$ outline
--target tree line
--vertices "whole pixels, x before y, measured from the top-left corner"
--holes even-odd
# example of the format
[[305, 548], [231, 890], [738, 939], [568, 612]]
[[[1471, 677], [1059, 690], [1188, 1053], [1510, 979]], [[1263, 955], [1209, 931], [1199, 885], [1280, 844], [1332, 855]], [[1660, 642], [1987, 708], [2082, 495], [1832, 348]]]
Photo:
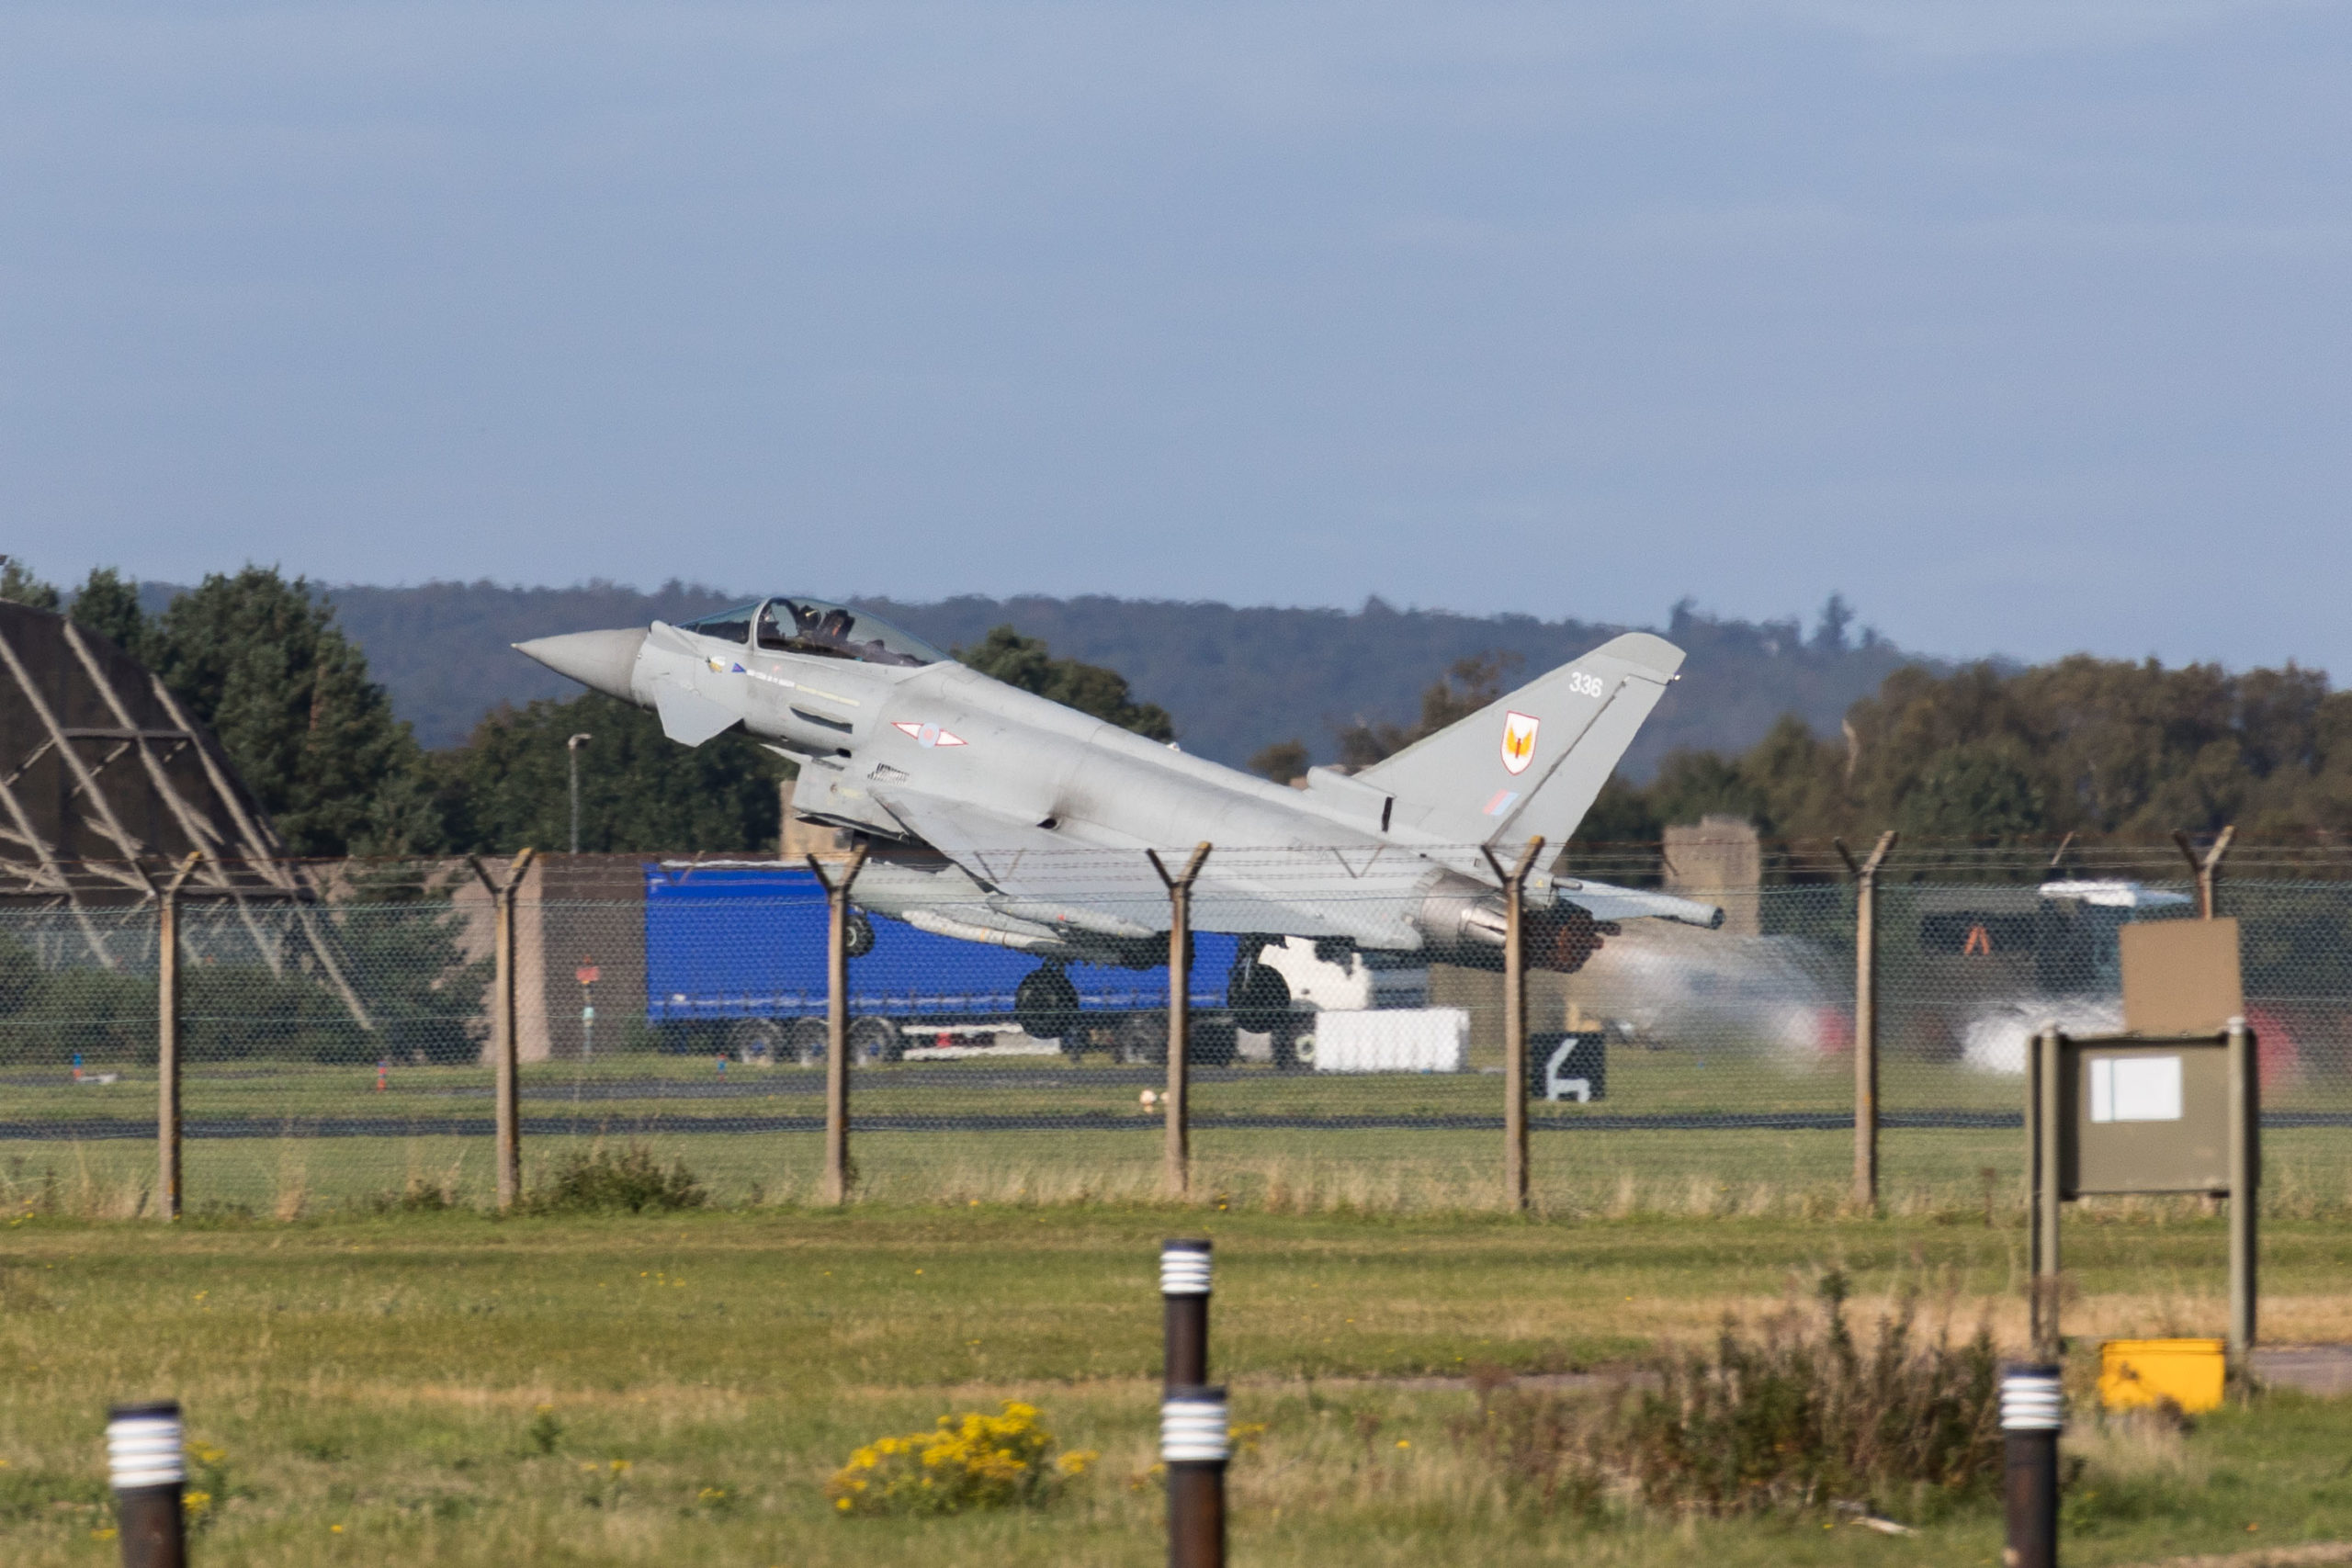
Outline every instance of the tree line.
[[[669, 742], [654, 715], [596, 693], [492, 708], [461, 745], [429, 751], [414, 739], [319, 586], [261, 566], [209, 576], [153, 615], [142, 609], [137, 585], [112, 569], [98, 569], [69, 594], [9, 561], [0, 566], [0, 598], [66, 615], [144, 662], [216, 737], [293, 855], [400, 856], [562, 849], [570, 843], [570, 738], [580, 734], [581, 849], [587, 852], [772, 852], [778, 842], [782, 786], [793, 765], [738, 728], [694, 749]], [[1173, 738], [1172, 721], [1158, 705], [1137, 702], [1117, 672], [1052, 654], [1045, 642], [1001, 626], [957, 657], [988, 674], [1160, 740]]]
[[[2233, 674], [2211, 663], [2174, 668], [2079, 655], [2038, 667], [1899, 668], [1847, 712], [1838, 734], [1822, 736], [1791, 715], [1747, 751], [1674, 750], [1647, 783], [1612, 779], [1578, 834], [1588, 841], [1654, 842], [1667, 825], [1729, 812], [1781, 838], [1854, 837], [1891, 826], [1918, 837], [2003, 842], [2059, 835], [2143, 837], [2235, 824], [2260, 836], [2352, 831], [2352, 693], [2333, 692], [2324, 672], [2293, 665]], [[569, 841], [568, 738], [580, 733], [582, 850], [756, 852], [775, 847], [788, 762], [737, 729], [693, 750], [668, 742], [653, 715], [594, 693], [492, 709], [462, 745], [431, 751], [417, 744], [317, 586], [259, 566], [209, 577], [152, 616], [141, 610], [135, 583], [101, 568], [69, 596], [8, 563], [0, 570], [0, 597], [62, 612], [141, 659], [218, 737], [295, 854], [450, 853], [560, 847]], [[980, 671], [1159, 740], [1175, 736], [1168, 712], [1136, 698], [1117, 671], [1054, 654], [1045, 641], [1001, 625], [956, 656]], [[1422, 692], [1418, 723], [1355, 722], [1337, 733], [1341, 765], [1363, 767], [1486, 705], [1520, 678], [1516, 656], [1493, 652], [1458, 660]], [[1280, 781], [1305, 771], [1309, 748], [1295, 739], [1264, 748], [1250, 766]]]
[[2058, 837], [2154, 839], [2178, 829], [2203, 834], [2234, 822], [2242, 832], [2272, 840], [2352, 831], [2352, 692], [2332, 692], [2325, 673], [2294, 665], [2230, 673], [2216, 664], [2163, 665], [2080, 655], [2018, 671], [1979, 662], [1942, 674], [1916, 667], [1898, 671], [1849, 709], [1838, 735], [1825, 737], [1785, 718], [1757, 746], [1733, 757], [1699, 750], [1671, 753], [1645, 786], [1612, 780], [1581, 830], [1589, 840], [1655, 841], [1663, 827], [1720, 811], [1749, 818], [1769, 838], [1850, 840], [1891, 827], [1915, 837], [1999, 844]]
[[[1823, 738], [1793, 716], [1783, 716], [1758, 744], [1736, 755], [1693, 748], [1670, 751], [1648, 783], [1612, 777], [1578, 832], [1589, 842], [1656, 842], [1665, 827], [1722, 813], [1752, 820], [1768, 838], [1852, 838], [1892, 827], [1917, 837], [1999, 844], [2058, 836], [2155, 838], [2177, 829], [2206, 833], [2234, 822], [2244, 832], [2275, 838], [2352, 832], [2352, 692], [2333, 692], [2325, 673], [2294, 665], [2232, 674], [2214, 663], [2177, 667], [2076, 655], [2045, 665], [2013, 670], [1984, 660], [1945, 672], [1919, 665], [1898, 669], [1848, 711], [1837, 735]], [[1356, 724], [1339, 733], [1341, 766], [1363, 768], [1497, 700], [1516, 673], [1510, 658], [1491, 654], [1460, 660], [1424, 691], [1417, 725]], [[1250, 766], [1281, 782], [1305, 771], [1308, 748], [1295, 739], [1264, 748]]]

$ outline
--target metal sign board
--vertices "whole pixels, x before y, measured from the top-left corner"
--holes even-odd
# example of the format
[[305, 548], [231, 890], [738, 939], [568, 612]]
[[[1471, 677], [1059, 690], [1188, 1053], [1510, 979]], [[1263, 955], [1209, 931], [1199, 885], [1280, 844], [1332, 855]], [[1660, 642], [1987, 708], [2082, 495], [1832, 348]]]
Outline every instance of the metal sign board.
[[2229, 1197], [2230, 1350], [2241, 1362], [2256, 1341], [2258, 1295], [2259, 1079], [2256, 1068], [2257, 1041], [2241, 1018], [2233, 1017], [2219, 1033], [2132, 1033], [2075, 1040], [2047, 1025], [2033, 1040], [2026, 1088], [2027, 1164], [2033, 1214], [2029, 1241], [2032, 1335], [2038, 1352], [2049, 1358], [2060, 1348], [2060, 1217], [2064, 1201], [2094, 1194], [2199, 1193]]
[[2239, 923], [2234, 919], [2134, 921], [2120, 931], [2125, 1030], [2135, 1034], [2216, 1033], [2245, 1013], [2241, 974]]
[[2231, 1107], [2226, 1043], [2210, 1035], [2165, 1041], [2138, 1038], [2064, 1040], [2062, 1045], [2059, 1168], [2060, 1191], [2067, 1199], [2092, 1194], [2226, 1192], [2230, 1187]]

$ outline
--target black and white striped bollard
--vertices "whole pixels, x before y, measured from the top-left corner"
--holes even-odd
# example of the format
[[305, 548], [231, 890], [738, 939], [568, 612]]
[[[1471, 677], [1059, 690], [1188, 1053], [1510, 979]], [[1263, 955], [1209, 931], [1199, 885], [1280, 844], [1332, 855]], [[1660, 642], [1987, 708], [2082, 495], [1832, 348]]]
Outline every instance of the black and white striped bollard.
[[110, 1483], [117, 1496], [119, 1530], [124, 1568], [182, 1568], [186, 1561], [183, 1491], [185, 1477], [181, 1410], [175, 1401], [114, 1406], [107, 1428]]
[[2055, 1568], [2057, 1560], [2058, 1438], [2064, 1424], [2064, 1399], [2059, 1365], [2020, 1364], [2003, 1368], [1999, 1413], [2005, 1437], [2004, 1487], [2007, 1535], [2004, 1568]]
[[1230, 1451], [1227, 1398], [1225, 1388], [1190, 1385], [1168, 1388], [1163, 1400], [1161, 1424], [1161, 1459], [1166, 1470], [1170, 1540], [1169, 1568], [1224, 1568], [1226, 1558], [1225, 1473]]
[[1208, 1380], [1208, 1319], [1212, 1282], [1211, 1242], [1204, 1239], [1171, 1239], [1164, 1241], [1160, 1259], [1160, 1281], [1164, 1313], [1164, 1385], [1168, 1390], [1205, 1385]]

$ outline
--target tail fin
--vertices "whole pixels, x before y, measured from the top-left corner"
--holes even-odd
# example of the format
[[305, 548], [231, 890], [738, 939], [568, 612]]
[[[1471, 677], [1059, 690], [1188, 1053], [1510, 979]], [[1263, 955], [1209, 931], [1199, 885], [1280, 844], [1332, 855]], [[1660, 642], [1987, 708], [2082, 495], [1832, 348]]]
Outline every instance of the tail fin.
[[1570, 837], [1684, 660], [1683, 650], [1655, 636], [1633, 632], [1615, 638], [1354, 776], [1357, 782], [1384, 791], [1395, 798], [1393, 821], [1450, 843], [1475, 843], [1541, 834], [1555, 844]]

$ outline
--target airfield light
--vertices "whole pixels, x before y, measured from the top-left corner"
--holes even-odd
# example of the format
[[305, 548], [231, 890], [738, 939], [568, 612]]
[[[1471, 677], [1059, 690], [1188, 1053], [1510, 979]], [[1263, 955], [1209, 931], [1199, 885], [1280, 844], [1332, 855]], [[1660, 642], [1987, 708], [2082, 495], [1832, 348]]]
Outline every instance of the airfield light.
[[1160, 1456], [1167, 1473], [1170, 1568], [1223, 1568], [1226, 1556], [1225, 1473], [1230, 1451], [1228, 1404], [1225, 1387], [1190, 1385], [1167, 1389], [1162, 1406]]
[[1160, 1283], [1163, 1301], [1165, 1359], [1164, 1384], [1169, 1389], [1205, 1384], [1208, 1375], [1208, 1318], [1212, 1282], [1212, 1244], [1206, 1239], [1171, 1239], [1164, 1241], [1160, 1257]]
[[2059, 1368], [2056, 1364], [2017, 1364], [2004, 1367], [2000, 1393], [2000, 1418], [2005, 1438], [2004, 1489], [2007, 1550], [2003, 1560], [2015, 1568], [2055, 1568], [2058, 1503], [2058, 1437], [2064, 1424], [2064, 1398]]
[[182, 1493], [185, 1481], [181, 1410], [176, 1402], [163, 1401], [117, 1406], [110, 1411], [107, 1432], [110, 1483], [117, 1495], [119, 1529], [125, 1568], [183, 1568], [186, 1559]]

